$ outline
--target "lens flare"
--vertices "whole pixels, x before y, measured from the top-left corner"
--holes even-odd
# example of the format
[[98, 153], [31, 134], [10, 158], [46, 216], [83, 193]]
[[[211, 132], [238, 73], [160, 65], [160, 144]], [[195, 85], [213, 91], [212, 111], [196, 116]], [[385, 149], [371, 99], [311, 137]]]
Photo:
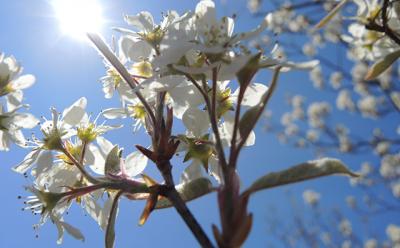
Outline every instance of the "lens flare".
[[102, 14], [102, 10], [100, 5], [97, 1], [93, 0], [53, 0], [52, 4], [57, 18], [59, 21], [60, 27], [64, 35], [72, 36], [72, 37], [80, 39], [84, 38], [87, 32], [99, 32], [104, 21]]

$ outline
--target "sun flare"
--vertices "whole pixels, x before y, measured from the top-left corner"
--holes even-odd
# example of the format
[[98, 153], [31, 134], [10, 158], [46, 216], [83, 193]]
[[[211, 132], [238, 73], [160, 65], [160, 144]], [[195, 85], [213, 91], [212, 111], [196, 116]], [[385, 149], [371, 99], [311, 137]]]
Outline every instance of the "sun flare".
[[64, 35], [68, 35], [77, 38], [81, 38], [85, 37], [86, 32], [99, 32], [104, 21], [102, 14], [102, 10], [100, 4], [95, 0], [53, 0], [52, 3], [55, 13], [56, 17], [59, 21], [60, 27]]

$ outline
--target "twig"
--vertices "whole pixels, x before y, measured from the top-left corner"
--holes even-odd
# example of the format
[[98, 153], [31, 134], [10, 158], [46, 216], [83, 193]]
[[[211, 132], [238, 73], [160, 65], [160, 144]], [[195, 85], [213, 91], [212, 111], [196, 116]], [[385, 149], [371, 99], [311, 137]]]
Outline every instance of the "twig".
[[175, 187], [171, 171], [172, 167], [169, 161], [165, 161], [157, 164], [157, 166], [162, 173], [165, 183], [167, 187], [166, 195], [173, 205], [193, 234], [202, 247], [214, 247], [207, 235], [203, 230], [200, 225], [195, 218], [177, 191]]
[[133, 78], [122, 64], [118, 59], [111, 51], [98, 34], [94, 33], [88, 33], [87, 35], [88, 37], [101, 53], [107, 60], [116, 70], [119, 74], [127, 83], [139, 99], [143, 105], [153, 124], [156, 124], [156, 119], [152, 109], [146, 100], [137, 88], [138, 84], [137, 80]]

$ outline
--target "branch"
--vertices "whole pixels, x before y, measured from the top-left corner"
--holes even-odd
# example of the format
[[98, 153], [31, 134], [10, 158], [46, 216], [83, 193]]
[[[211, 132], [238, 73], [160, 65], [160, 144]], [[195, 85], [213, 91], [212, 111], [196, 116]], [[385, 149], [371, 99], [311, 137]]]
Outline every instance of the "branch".
[[177, 191], [175, 187], [171, 171], [172, 166], [169, 161], [165, 161], [156, 165], [162, 173], [166, 185], [166, 189], [165, 196], [168, 198], [187, 225], [202, 247], [214, 247], [207, 235], [204, 231], [191, 212]]
[[98, 34], [94, 33], [88, 33], [87, 35], [88, 37], [100, 52], [106, 59], [116, 70], [119, 74], [127, 83], [139, 99], [145, 108], [147, 113], [154, 124], [156, 123], [156, 119], [154, 114], [151, 108], [146, 100], [141, 93], [137, 89], [138, 84], [137, 80], [132, 77], [121, 62], [118, 59], [111, 51]]
[[387, 11], [389, 7], [389, 0], [384, 0], [383, 3], [382, 11], [381, 12], [382, 24], [385, 34], [387, 35], [395, 42], [399, 45], [400, 45], [400, 39], [393, 31], [388, 25], [387, 12]]

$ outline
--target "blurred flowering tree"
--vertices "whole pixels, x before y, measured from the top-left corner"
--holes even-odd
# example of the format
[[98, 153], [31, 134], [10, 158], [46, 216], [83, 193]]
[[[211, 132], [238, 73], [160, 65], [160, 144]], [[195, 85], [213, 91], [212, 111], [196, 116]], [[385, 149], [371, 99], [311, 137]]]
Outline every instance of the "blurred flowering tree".
[[[313, 190], [304, 191], [303, 197], [306, 204], [310, 206], [311, 215], [306, 214], [304, 210], [299, 210], [297, 204], [293, 203], [295, 211], [294, 222], [284, 227], [275, 221], [271, 222], [271, 229], [286, 246], [296, 247], [300, 244], [310, 247], [398, 247], [400, 243], [400, 227], [392, 219], [386, 223], [386, 229], [378, 233], [365, 233], [352, 231], [352, 226], [365, 222], [373, 226], [383, 214], [390, 212], [399, 219], [400, 201], [400, 131], [399, 121], [400, 107], [400, 90], [399, 86], [400, 70], [398, 59], [400, 55], [400, 2], [384, 0], [324, 1], [293, 0], [282, 3], [278, 1], [265, 2], [249, 0], [247, 5], [255, 17], [267, 15], [267, 19], [272, 21], [268, 28], [272, 32], [277, 33], [281, 56], [318, 59], [321, 63], [310, 71], [310, 79], [316, 89], [335, 101], [314, 101], [305, 95], [298, 94], [288, 95], [288, 111], [274, 115], [268, 112], [266, 128], [269, 132], [276, 133], [281, 142], [303, 149], [313, 149], [317, 155], [335, 154], [335, 156], [357, 156], [364, 161], [359, 167], [358, 172], [362, 177], [352, 180], [351, 184], [364, 192], [362, 197], [347, 196], [346, 201], [348, 205], [359, 218], [348, 218], [342, 209], [333, 209], [330, 217], [325, 210], [323, 214], [319, 205], [321, 195]], [[253, 45], [263, 47], [270, 44], [270, 39], [261, 39]], [[295, 35], [296, 43], [291, 41]]]
[[[316, 87], [337, 94], [336, 109], [351, 113], [362, 126], [363, 118], [374, 118], [377, 126], [390, 117], [397, 126], [400, 104], [400, 95], [397, 83], [399, 75], [393, 69], [399, 56], [399, 1], [320, 1], [276, 3], [270, 13], [259, 12], [261, 1], [249, 1], [249, 7], [256, 15], [263, 16], [258, 27], [246, 32], [234, 32], [234, 17], [218, 18], [213, 0], [203, 0], [196, 5], [195, 10], [180, 14], [175, 11], [164, 12], [160, 23], [155, 23], [152, 14], [143, 11], [135, 15], [126, 15], [125, 20], [131, 29], [116, 28], [119, 37], [108, 46], [99, 34], [88, 32], [87, 36], [102, 57], [106, 68], [105, 75], [101, 80], [105, 98], [118, 97], [122, 106], [103, 110], [95, 118], [86, 112], [87, 99], [82, 97], [61, 112], [51, 107], [51, 119], [41, 118], [40, 135], [25, 139], [21, 129], [34, 128], [39, 121], [31, 114], [19, 112], [24, 108], [22, 90], [34, 84], [34, 76], [21, 74], [22, 70], [13, 57], [0, 56], [0, 95], [6, 108], [0, 108], [0, 150], [8, 150], [11, 142], [30, 150], [24, 159], [12, 169], [33, 181], [27, 188], [26, 209], [41, 216], [35, 230], [48, 221], [55, 224], [59, 232], [58, 243], [62, 242], [64, 231], [81, 240], [85, 239], [79, 229], [66, 222], [65, 216], [72, 203], [81, 206], [99, 225], [105, 231], [105, 247], [114, 247], [116, 233], [114, 229], [117, 218], [120, 200], [147, 201], [138, 224], [143, 225], [154, 210], [174, 207], [202, 247], [241, 247], [251, 230], [253, 216], [247, 204], [254, 193], [275, 187], [333, 174], [345, 174], [355, 177], [351, 182], [365, 190], [369, 198], [366, 210], [359, 207], [355, 198], [348, 198], [349, 205], [361, 214], [399, 210], [397, 199], [400, 195], [398, 147], [400, 143], [395, 130], [372, 130], [368, 135], [351, 130], [344, 123], [332, 124], [338, 113], [328, 101], [307, 103], [305, 96], [296, 95], [288, 98], [292, 109], [282, 115], [280, 126], [269, 125], [269, 130], [279, 132], [280, 139], [300, 147], [314, 147], [319, 155], [333, 151], [347, 153], [376, 152], [381, 166], [374, 169], [374, 161], [364, 164], [359, 172], [360, 178], [346, 168], [339, 159], [325, 158], [304, 162], [285, 170], [264, 175], [247, 187], [240, 184], [240, 175], [237, 171], [239, 155], [243, 148], [255, 145], [255, 128], [273, 96], [281, 73], [290, 73], [294, 70], [310, 70], [310, 77]], [[337, 225], [326, 225], [320, 221], [318, 205], [320, 195], [313, 191], [306, 191], [303, 198], [314, 208], [316, 229], [308, 230], [304, 215], [294, 216], [299, 232], [285, 232], [283, 222], [275, 231], [278, 235], [284, 230], [283, 241], [291, 245], [302, 239], [310, 246], [364, 244], [352, 231], [351, 222], [339, 211], [334, 212]], [[108, 132], [117, 132], [123, 125], [108, 125], [100, 119], [124, 120], [132, 120], [134, 132], [143, 132], [148, 135], [151, 145], [134, 144], [138, 150], [124, 156], [123, 149], [105, 138]], [[187, 206], [186, 202], [216, 192], [220, 213], [220, 225], [209, 226], [213, 233], [213, 242]], [[400, 245], [400, 228], [389, 223], [387, 227], [388, 245]], [[333, 47], [348, 55], [349, 59], [337, 64], [323, 53]], [[154, 164], [162, 176], [164, 182], [158, 182], [144, 172], [148, 164]], [[390, 189], [394, 199], [390, 202], [375, 196], [372, 189]], [[253, 77], [265, 69], [271, 78], [269, 83], [256, 83]], [[172, 170], [176, 163], [184, 165], [179, 182], [173, 177]], [[292, 42], [291, 35], [301, 35], [304, 44]], [[381, 244], [381, 240], [370, 239], [364, 242], [370, 246]], [[324, 85], [326, 80], [324, 70], [328, 70], [331, 86]], [[272, 39], [268, 31], [280, 35]], [[323, 234], [323, 239], [316, 238]]]

